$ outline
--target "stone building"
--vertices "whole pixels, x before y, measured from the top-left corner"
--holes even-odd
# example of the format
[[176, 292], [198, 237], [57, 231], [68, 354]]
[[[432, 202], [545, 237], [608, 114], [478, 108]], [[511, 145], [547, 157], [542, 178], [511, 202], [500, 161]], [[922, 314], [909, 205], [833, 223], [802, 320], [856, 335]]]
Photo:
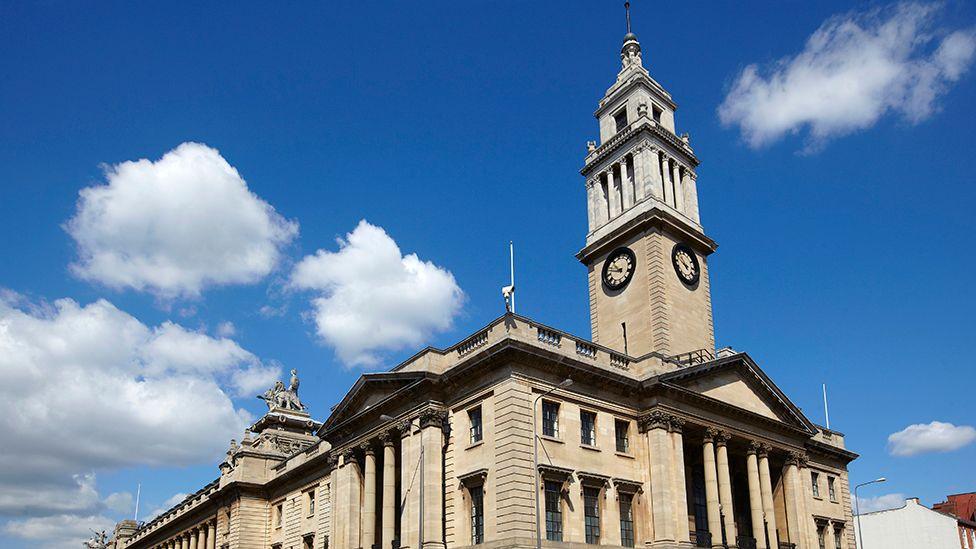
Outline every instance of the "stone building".
[[625, 547], [853, 548], [847, 464], [857, 456], [845, 448], [843, 434], [813, 425], [747, 354], [714, 347], [708, 261], [717, 244], [705, 234], [699, 215], [695, 154], [686, 135], [677, 135], [673, 97], [644, 69], [638, 37], [628, 32], [621, 48], [622, 68], [596, 109], [600, 142], [589, 142], [582, 169], [589, 229], [578, 258], [588, 270], [592, 339], [586, 340], [509, 312], [448, 349], [426, 348], [385, 373], [363, 374], [323, 424], [312, 419], [288, 388], [279, 387], [265, 395], [270, 408], [239, 444], [232, 442], [218, 478], [166, 512], [115, 542], [126, 549], [391, 549], [443, 549], [483, 545], [487, 547], [533, 547], [576, 548], [586, 544]]

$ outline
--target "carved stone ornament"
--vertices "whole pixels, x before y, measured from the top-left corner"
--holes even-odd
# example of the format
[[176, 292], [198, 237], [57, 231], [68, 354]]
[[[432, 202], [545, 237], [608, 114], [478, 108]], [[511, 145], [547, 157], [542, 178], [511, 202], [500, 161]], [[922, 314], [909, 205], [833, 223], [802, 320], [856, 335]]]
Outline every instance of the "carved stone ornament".
[[714, 442], [719, 433], [718, 429], [711, 427], [707, 427], [704, 434], [703, 441], [706, 443]]
[[728, 431], [718, 430], [714, 437], [715, 442], [717, 446], [725, 446], [730, 439], [731, 441], [732, 435]]
[[98, 532], [93, 532], [91, 538], [84, 542], [83, 546], [87, 549], [106, 549], [108, 546], [108, 537], [105, 530]]
[[807, 457], [805, 453], [797, 451], [790, 451], [787, 456], [786, 461], [786, 465], [792, 465], [798, 467], [802, 467], [806, 465], [807, 461]]
[[684, 425], [686, 421], [682, 418], [675, 416], [671, 416], [669, 420], [669, 431], [677, 433], [681, 433]]
[[644, 432], [654, 429], [668, 429], [670, 426], [672, 416], [661, 410], [654, 410], [649, 413], [642, 416], [638, 419], [639, 431]]
[[759, 446], [758, 456], [761, 458], [767, 457], [772, 450], [772, 447], [769, 445], [762, 442]]
[[373, 444], [369, 441], [363, 441], [359, 446], [362, 451], [367, 455], [371, 455], [375, 453]]
[[448, 415], [446, 411], [433, 409], [426, 409], [420, 413], [419, 423], [421, 428], [434, 427], [446, 428]]
[[747, 454], [758, 454], [762, 444], [757, 441], [750, 441], [748, 445]]
[[411, 435], [412, 429], [412, 422], [410, 421], [404, 420], [397, 423], [395, 427], [396, 430], [399, 431], [401, 438], [406, 437]]
[[385, 447], [394, 445], [394, 439], [392, 433], [388, 431], [380, 432], [377, 437], [381, 444]]
[[341, 451], [341, 455], [344, 461], [344, 464], [347, 464], [354, 460], [355, 452], [354, 448], [350, 447]]
[[338, 465], [339, 455], [333, 452], [329, 454], [326, 460], [327, 466], [331, 469], [335, 469]]

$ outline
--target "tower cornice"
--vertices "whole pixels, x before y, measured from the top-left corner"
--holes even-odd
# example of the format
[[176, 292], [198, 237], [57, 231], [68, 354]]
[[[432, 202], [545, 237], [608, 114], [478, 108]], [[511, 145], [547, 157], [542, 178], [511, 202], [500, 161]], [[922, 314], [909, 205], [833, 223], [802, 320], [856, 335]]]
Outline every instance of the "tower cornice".
[[624, 147], [634, 139], [643, 134], [658, 138], [662, 143], [671, 146], [671, 152], [677, 155], [694, 169], [701, 163], [688, 144], [684, 140], [651, 119], [643, 118], [627, 129], [618, 133], [597, 148], [586, 157], [584, 166], [580, 170], [581, 175], [586, 176], [603, 160], [620, 148]]

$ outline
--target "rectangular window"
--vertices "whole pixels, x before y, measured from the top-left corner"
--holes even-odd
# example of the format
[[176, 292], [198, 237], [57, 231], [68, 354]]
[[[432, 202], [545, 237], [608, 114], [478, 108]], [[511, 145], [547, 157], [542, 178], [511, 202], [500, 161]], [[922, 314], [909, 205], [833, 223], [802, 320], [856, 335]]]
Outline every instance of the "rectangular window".
[[592, 446], [596, 446], [595, 431], [596, 415], [594, 412], [584, 411], [580, 411], [581, 431], [581, 443], [585, 445]]
[[482, 441], [482, 416], [481, 407], [479, 406], [468, 411], [469, 422], [470, 426], [470, 443], [473, 444]]
[[632, 506], [633, 500], [633, 495], [628, 493], [620, 492], [619, 497], [620, 523], [621, 537], [621, 542], [624, 547], [634, 547], [635, 541], [633, 522], [633, 510]]
[[542, 405], [543, 417], [543, 435], [551, 437], [558, 437], [558, 426], [559, 404], [554, 402], [547, 401], [543, 401]]
[[599, 544], [600, 538], [599, 494], [600, 490], [593, 487], [586, 487], [583, 489], [584, 495], [585, 538], [586, 544]]
[[469, 490], [471, 498], [471, 534], [472, 544], [481, 544], [484, 540], [484, 516], [483, 493], [483, 486], [474, 487]]
[[550, 541], [562, 541], [561, 484], [559, 481], [546, 481], [544, 485], [545, 497], [546, 539]]
[[314, 490], [310, 490], [312, 491], [307, 492], [307, 507], [308, 511], [307, 515], [310, 517], [314, 516], [315, 512], [315, 506], [316, 498]]
[[626, 107], [617, 112], [614, 116], [615, 132], [619, 132], [626, 128], [628, 124]]
[[284, 504], [280, 503], [275, 506], [275, 528], [281, 528], [283, 523], [283, 505]]
[[819, 480], [819, 474], [815, 472], [811, 472], [811, 484], [812, 492], [813, 496], [818, 498], [820, 497]]
[[842, 549], [842, 529], [834, 529], [834, 541], [835, 549]]
[[836, 497], [835, 484], [835, 478], [829, 476], [827, 477], [828, 487], [828, 494], [830, 501], [835, 502], [837, 501]]
[[818, 528], [818, 539], [819, 549], [826, 549], [826, 526], [820, 525]]
[[630, 449], [629, 446], [629, 428], [630, 424], [628, 421], [616, 419], [615, 422], [615, 429], [616, 451], [623, 453], [628, 453]]
[[655, 106], [652, 107], [652, 112], [653, 118], [655, 122], [660, 123], [663, 112], [661, 108], [660, 108], [655, 105]]

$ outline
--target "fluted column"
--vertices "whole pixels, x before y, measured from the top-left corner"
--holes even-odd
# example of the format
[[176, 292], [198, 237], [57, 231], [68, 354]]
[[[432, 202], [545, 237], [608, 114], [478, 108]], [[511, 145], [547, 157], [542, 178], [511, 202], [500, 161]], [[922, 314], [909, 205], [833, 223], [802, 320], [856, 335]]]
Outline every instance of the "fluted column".
[[650, 496], [652, 507], [652, 521], [654, 528], [654, 542], [667, 542], [676, 540], [674, 519], [671, 474], [671, 450], [668, 430], [670, 417], [665, 413], [658, 411], [653, 411], [640, 419], [640, 427], [646, 434], [648, 441], [650, 464]]
[[636, 194], [635, 200], [639, 201], [645, 198], [647, 194], [645, 169], [644, 168], [644, 158], [647, 153], [647, 149], [645, 145], [641, 145], [636, 148], [632, 157], [633, 161], [635, 182], [634, 186]]
[[586, 181], [587, 204], [588, 222], [588, 231], [591, 232], [597, 228], [597, 217], [596, 198], [597, 190], [595, 180], [592, 178]]
[[383, 447], [383, 493], [381, 522], [382, 526], [381, 538], [382, 548], [388, 549], [392, 547], [391, 543], [395, 536], [396, 502], [396, 481], [395, 477], [396, 465], [396, 458], [393, 439], [391, 433], [384, 433], [379, 436]]
[[622, 212], [622, 205], [620, 199], [621, 195], [620, 190], [620, 183], [614, 173], [613, 164], [607, 171], [608, 188], [610, 211], [609, 216], [611, 220], [616, 217]]
[[682, 185], [681, 184], [681, 165], [675, 160], [671, 165], [672, 173], [673, 189], [674, 191], [673, 204], [676, 210], [683, 212], [684, 210]]
[[444, 471], [442, 457], [444, 429], [447, 418], [446, 412], [435, 410], [426, 410], [420, 414], [420, 425], [423, 437], [424, 459], [423, 467], [424, 477], [424, 513], [423, 522], [424, 528], [422, 544], [423, 549], [444, 549], [445, 545], [443, 533], [444, 487]]
[[730, 434], [721, 430], [715, 435], [716, 451], [716, 463], [720, 502], [725, 529], [726, 537], [729, 547], [733, 548], [737, 547], [737, 530], [735, 522], [734, 506], [731, 488], [731, 479], [728, 455], [727, 443], [730, 438]]
[[643, 153], [643, 160], [645, 180], [645, 196], [650, 196], [660, 201], [663, 201], [662, 188], [662, 184], [660, 176], [660, 158], [658, 148], [651, 147]]
[[757, 454], [763, 512], [765, 516], [766, 527], [769, 544], [774, 548], [778, 548], [778, 532], [773, 499], [771, 479], [769, 468], [768, 454], [771, 449], [768, 445], [763, 444], [760, 447]]
[[801, 506], [802, 488], [800, 484], [799, 466], [804, 457], [798, 452], [790, 452], [784, 467], [784, 490], [787, 526], [788, 542], [798, 544], [805, 539], [802, 531], [801, 524], [803, 515]]
[[714, 438], [718, 433], [716, 429], [708, 428], [703, 441], [703, 454], [704, 476], [708, 525], [712, 546], [721, 546], [722, 541], [721, 534], [721, 524], [719, 491], [714, 443]]
[[620, 177], [621, 182], [623, 202], [622, 211], [632, 207], [635, 201], [634, 188], [628, 169], [626, 155], [619, 162], [621, 178]]
[[673, 490], [675, 499], [674, 514], [677, 541], [690, 543], [690, 530], [689, 525], [685, 465], [684, 461], [682, 428], [684, 423], [683, 419], [672, 416], [669, 422], [669, 435], [673, 457], [671, 470]]
[[364, 455], [364, 473], [362, 507], [362, 531], [360, 548], [365, 549], [372, 549], [376, 541], [375, 525], [376, 521], [376, 461], [375, 452], [371, 443], [367, 442], [361, 445]]
[[399, 499], [403, 503], [403, 507], [400, 511], [400, 527], [399, 536], [401, 547], [408, 549], [417, 548], [418, 544], [420, 501], [419, 476], [418, 472], [420, 455], [419, 446], [413, 433], [413, 422], [403, 421], [397, 426], [401, 436], [400, 455], [399, 461], [401, 480]]
[[747, 454], [747, 472], [750, 506], [752, 525], [752, 534], [756, 541], [756, 547], [760, 549], [768, 549], [765, 539], [763, 508], [757, 455], [759, 443], [751, 442]]

